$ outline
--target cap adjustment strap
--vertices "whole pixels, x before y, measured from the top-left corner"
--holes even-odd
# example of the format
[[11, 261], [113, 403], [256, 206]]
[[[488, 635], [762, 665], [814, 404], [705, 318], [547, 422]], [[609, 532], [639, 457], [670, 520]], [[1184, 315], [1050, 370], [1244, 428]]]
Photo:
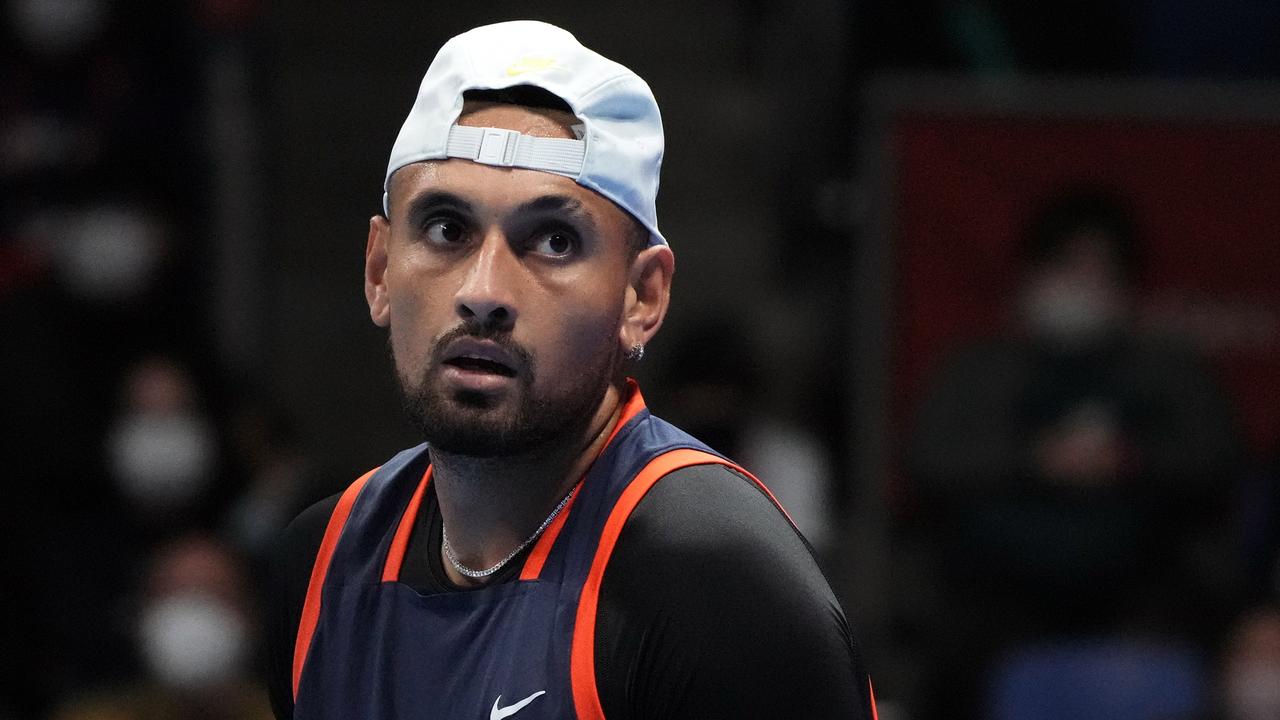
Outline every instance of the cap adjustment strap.
[[454, 125], [450, 129], [446, 149], [447, 157], [466, 159], [489, 165], [526, 168], [576, 177], [581, 174], [585, 156], [585, 141], [579, 140], [538, 137], [525, 135], [513, 130], [494, 128], [471, 127]]

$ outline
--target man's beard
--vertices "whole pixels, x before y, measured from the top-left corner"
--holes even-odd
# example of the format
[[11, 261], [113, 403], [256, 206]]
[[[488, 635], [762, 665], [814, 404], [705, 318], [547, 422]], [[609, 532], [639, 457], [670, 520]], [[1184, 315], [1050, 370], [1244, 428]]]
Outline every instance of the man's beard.
[[[537, 397], [534, 390], [537, 367], [532, 355], [503, 332], [491, 332], [486, 329], [462, 326], [447, 333], [435, 343], [422, 376], [412, 380], [396, 370], [404, 410], [433, 449], [453, 454], [474, 457], [507, 457], [525, 454], [556, 440], [580, 435], [590, 421], [621, 360], [615, 348], [602, 344], [601, 350], [577, 366], [580, 382], [569, 385], [560, 397]], [[439, 386], [439, 375], [444, 366], [441, 355], [452, 341], [465, 335], [492, 341], [520, 360], [521, 370], [518, 375], [513, 407], [496, 408], [494, 399], [483, 393], [460, 390], [445, 390]]]

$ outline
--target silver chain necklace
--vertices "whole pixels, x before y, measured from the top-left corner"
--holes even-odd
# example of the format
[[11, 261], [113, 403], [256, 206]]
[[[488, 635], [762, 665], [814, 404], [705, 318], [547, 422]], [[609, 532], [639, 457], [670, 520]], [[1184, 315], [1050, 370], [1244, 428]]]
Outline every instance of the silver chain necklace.
[[498, 571], [541, 535], [544, 530], [549, 526], [566, 506], [575, 493], [576, 485], [559, 503], [550, 514], [533, 533], [506, 556], [491, 567], [481, 570], [476, 570], [463, 565], [457, 557], [449, 542], [443, 518], [441, 522], [442, 540], [442, 549], [453, 568], [466, 577], [474, 579], [487, 577]]

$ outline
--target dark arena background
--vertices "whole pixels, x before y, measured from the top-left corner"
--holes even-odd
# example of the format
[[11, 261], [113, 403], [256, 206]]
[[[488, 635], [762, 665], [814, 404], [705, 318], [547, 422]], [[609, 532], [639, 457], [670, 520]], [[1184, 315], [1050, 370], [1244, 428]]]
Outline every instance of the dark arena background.
[[975, 719], [1251, 720], [1280, 717], [1280, 49], [1280, 4], [1264, 0], [1038, 3], [972, 0], [921, 2], [490, 3], [4, 0], [0, 44], [0, 460], [7, 479], [0, 539], [0, 718], [269, 718], [260, 681], [261, 578], [274, 535], [300, 510], [417, 439], [400, 413], [384, 333], [369, 322], [360, 282], [368, 217], [379, 211], [386, 157], [427, 63], [446, 38], [478, 24], [521, 17], [552, 21], [648, 79], [662, 108], [668, 143], [658, 210], [678, 262], [671, 315], [638, 371], [651, 407], [750, 468], [773, 488], [814, 546], [846, 609], [875, 683], [882, 720]]

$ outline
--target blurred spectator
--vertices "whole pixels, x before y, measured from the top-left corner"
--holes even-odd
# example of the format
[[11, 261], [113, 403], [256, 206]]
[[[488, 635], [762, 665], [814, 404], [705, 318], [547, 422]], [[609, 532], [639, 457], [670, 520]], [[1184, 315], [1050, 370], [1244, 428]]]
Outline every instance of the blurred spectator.
[[166, 229], [159, 214], [140, 203], [101, 197], [81, 207], [67, 208], [47, 208], [30, 220], [28, 241], [46, 245], [39, 249], [51, 259], [62, 285], [73, 298], [86, 303], [126, 309], [148, 295], [167, 251]]
[[123, 498], [138, 519], [168, 524], [176, 516], [181, 518], [197, 506], [214, 476], [214, 468], [218, 455], [218, 442], [193, 378], [173, 358], [156, 356], [141, 360], [125, 375], [122, 405], [108, 432], [108, 457], [111, 474]]
[[[31, 439], [8, 447], [19, 454], [25, 449], [37, 455], [25, 459], [31, 468], [15, 494], [23, 511], [4, 524], [6, 550], [24, 591], [7, 595], [6, 608], [18, 613], [5, 633], [33, 651], [23, 664], [31, 680], [6, 686], [6, 696], [28, 715], [39, 715], [47, 700], [65, 694], [69, 689], [116, 680], [135, 671], [136, 660], [129, 641], [130, 627], [123, 613], [130, 587], [141, 570], [141, 563], [159, 543], [196, 528], [212, 526], [234, 484], [224, 482], [215, 490], [218, 439], [197, 382], [183, 365], [169, 356], [146, 356], [133, 362], [118, 382], [98, 382], [119, 395], [115, 405], [72, 407], [65, 418], [47, 418], [48, 424], [18, 425], [14, 436]], [[83, 415], [94, 412], [108, 416], [92, 439], [80, 436]], [[92, 602], [74, 588], [92, 588]]]
[[966, 667], [981, 667], [984, 658], [1011, 642], [1056, 634], [1103, 632], [1129, 626], [1203, 637], [1215, 631], [1236, 583], [1225, 524], [1238, 462], [1231, 409], [1199, 359], [1173, 339], [1142, 336], [1132, 328], [1130, 314], [1141, 258], [1137, 226], [1123, 203], [1105, 192], [1078, 188], [1055, 199], [1034, 218], [1024, 242], [1024, 272], [1016, 300], [1016, 326], [1003, 336], [972, 343], [945, 360], [920, 408], [907, 462], [914, 487], [935, 517], [939, 531], [934, 540], [947, 613], [944, 630]]
[[128, 370], [124, 379], [121, 403], [106, 435], [106, 453], [111, 476], [131, 519], [145, 538], [168, 530], [210, 524], [218, 508], [211, 502], [218, 459], [218, 438], [195, 380], [187, 369], [171, 357], [155, 356], [140, 359]]
[[193, 379], [172, 359], [155, 357], [142, 360], [129, 371], [125, 381], [123, 405], [108, 434], [109, 466], [125, 500], [141, 515], [167, 517], [181, 514], [198, 500], [212, 478], [217, 449], [212, 425], [203, 413]]
[[247, 571], [227, 548], [209, 538], [195, 536], [178, 539], [162, 547], [152, 559], [141, 588], [141, 607], [134, 626], [134, 640], [146, 667], [143, 674], [107, 689], [73, 693], [52, 716], [56, 720], [247, 720], [271, 717], [264, 689], [249, 681], [249, 664], [257, 638]]

